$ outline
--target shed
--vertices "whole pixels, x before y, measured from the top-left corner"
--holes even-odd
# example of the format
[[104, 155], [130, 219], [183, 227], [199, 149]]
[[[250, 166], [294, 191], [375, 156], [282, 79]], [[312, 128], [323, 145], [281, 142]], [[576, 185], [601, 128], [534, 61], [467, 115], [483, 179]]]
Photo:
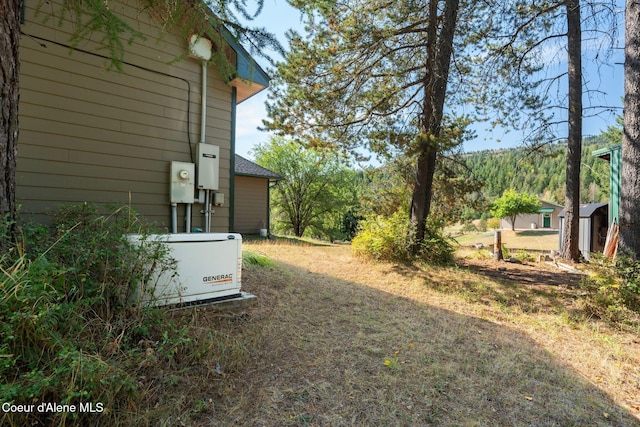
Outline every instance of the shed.
[[[588, 260], [592, 252], [601, 252], [603, 251], [608, 229], [608, 203], [593, 203], [591, 204], [584, 204], [580, 205], [579, 214], [579, 248], [584, 258]], [[565, 210], [562, 210], [559, 215], [560, 219], [560, 224], [559, 241], [561, 246], [563, 238], [563, 226], [565, 214]]]
[[233, 210], [234, 223], [233, 227], [235, 232], [247, 234], [259, 234], [261, 229], [269, 231], [269, 220], [270, 204], [269, 191], [271, 184], [284, 178], [278, 174], [236, 154], [235, 159], [235, 187], [234, 192], [235, 196]]
[[619, 214], [621, 186], [622, 154], [622, 144], [618, 144], [612, 146], [603, 148], [592, 152], [593, 156], [603, 159], [609, 162], [610, 166], [610, 187], [609, 210], [609, 221], [611, 222], [619, 220]]

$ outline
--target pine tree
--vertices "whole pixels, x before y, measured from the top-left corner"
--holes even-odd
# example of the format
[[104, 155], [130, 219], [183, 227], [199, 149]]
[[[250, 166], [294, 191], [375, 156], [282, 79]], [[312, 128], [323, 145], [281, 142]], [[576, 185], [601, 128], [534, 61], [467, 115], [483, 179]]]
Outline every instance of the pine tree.
[[[415, 159], [415, 173], [410, 212], [417, 243], [421, 241], [431, 209], [434, 175], [438, 158], [450, 149], [461, 129], [456, 119], [444, 116], [445, 107], [470, 103], [477, 106], [477, 113], [484, 115], [490, 111], [501, 111], [495, 121], [511, 124], [521, 122], [521, 113], [539, 107], [540, 99], [532, 94], [527, 76], [538, 69], [526, 59], [517, 63], [513, 61], [518, 50], [530, 40], [531, 29], [526, 27], [509, 47], [501, 50], [494, 49], [495, 41], [504, 37], [518, 23], [527, 19], [528, 8], [513, 9], [513, 5], [498, 1], [482, 2], [451, 0], [434, 0], [426, 2], [407, 0], [385, 3], [360, 0], [347, 4], [318, 1], [297, 2], [308, 14], [308, 39], [292, 33], [287, 62], [279, 64], [268, 106], [269, 118], [266, 127], [309, 143], [357, 153], [362, 146], [386, 157], [397, 150]], [[456, 59], [456, 67], [450, 67], [453, 55]]]
[[19, 71], [20, 11], [20, 0], [8, 0], [0, 2], [0, 167], [2, 171], [0, 178], [0, 215], [9, 226], [9, 230], [4, 230], [6, 235], [0, 236], [0, 251], [5, 251], [13, 234], [13, 224], [16, 212], [15, 196], [16, 176], [15, 178], [18, 132]]
[[624, 127], [624, 133], [622, 145], [622, 175], [620, 215], [620, 252], [635, 257], [640, 254], [640, 212], [638, 205], [640, 198], [640, 3], [627, 0], [625, 16], [625, 59], [624, 68], [625, 72]]

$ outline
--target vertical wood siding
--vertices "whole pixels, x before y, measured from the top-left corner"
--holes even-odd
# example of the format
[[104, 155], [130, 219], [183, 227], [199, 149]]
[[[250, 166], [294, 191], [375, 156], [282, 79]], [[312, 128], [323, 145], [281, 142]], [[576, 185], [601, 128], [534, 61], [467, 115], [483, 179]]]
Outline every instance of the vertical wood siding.
[[[198, 61], [184, 57], [187, 42], [171, 34], [164, 34], [161, 40], [156, 26], [146, 13], [136, 10], [134, 1], [119, 3], [111, 1], [109, 6], [126, 18], [148, 38], [126, 47], [126, 53], [122, 72], [108, 69], [106, 60], [94, 54], [75, 51], [55, 43], [68, 44], [70, 23], [58, 27], [56, 18], [43, 21], [52, 8], [47, 1], [38, 15], [30, 7], [36, 2], [27, 2], [26, 20], [21, 41], [20, 132], [18, 145], [17, 198], [23, 214], [44, 222], [48, 220], [47, 212], [62, 203], [96, 202], [101, 203], [129, 203], [144, 216], [165, 226], [170, 223], [169, 170], [171, 160], [192, 162], [189, 145], [199, 143], [201, 83], [201, 67]], [[220, 146], [220, 190], [228, 201], [230, 183], [231, 91], [213, 67], [209, 67], [207, 87], [207, 143]], [[213, 231], [229, 231], [229, 207], [216, 207], [212, 222]], [[201, 206], [194, 205], [193, 227], [202, 226]], [[92, 41], [80, 43], [79, 49], [101, 54]], [[184, 230], [184, 208], [180, 207], [179, 232]]]

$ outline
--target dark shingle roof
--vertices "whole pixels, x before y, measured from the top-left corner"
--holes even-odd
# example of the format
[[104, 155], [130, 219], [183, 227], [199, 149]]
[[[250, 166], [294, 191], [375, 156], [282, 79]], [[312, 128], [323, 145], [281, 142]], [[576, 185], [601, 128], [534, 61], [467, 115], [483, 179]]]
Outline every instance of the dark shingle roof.
[[[608, 203], [591, 203], [589, 204], [581, 204], [579, 211], [579, 218], [588, 218], [598, 209], [608, 205]], [[559, 217], [564, 218], [565, 216], [565, 208], [559, 213]]]
[[235, 166], [234, 170], [236, 175], [249, 176], [253, 177], [266, 178], [270, 180], [280, 180], [284, 178], [276, 173], [244, 158], [242, 156], [235, 154]]

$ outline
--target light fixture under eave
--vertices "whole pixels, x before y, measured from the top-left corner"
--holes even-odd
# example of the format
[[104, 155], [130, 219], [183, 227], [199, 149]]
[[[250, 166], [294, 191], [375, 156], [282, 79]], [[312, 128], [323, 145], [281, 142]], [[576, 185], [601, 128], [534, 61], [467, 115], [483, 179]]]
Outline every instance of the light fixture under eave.
[[194, 34], [190, 37], [189, 42], [189, 55], [190, 57], [204, 61], [209, 61], [212, 56], [212, 41], [206, 38]]

